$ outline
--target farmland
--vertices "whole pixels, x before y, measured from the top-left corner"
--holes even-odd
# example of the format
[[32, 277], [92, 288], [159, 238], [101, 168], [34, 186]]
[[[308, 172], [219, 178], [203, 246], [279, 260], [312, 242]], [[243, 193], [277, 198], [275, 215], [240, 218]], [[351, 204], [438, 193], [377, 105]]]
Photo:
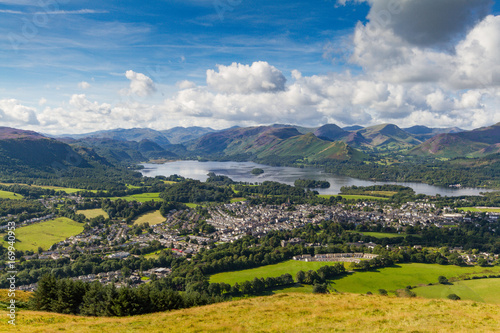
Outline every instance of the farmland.
[[134, 221], [134, 225], [137, 225], [145, 223], [149, 223], [150, 226], [155, 225], [164, 222], [166, 219], [161, 214], [159, 210], [151, 212], [149, 212], [144, 214], [140, 216], [135, 220]]
[[109, 218], [109, 215], [104, 210], [100, 209], [89, 209], [85, 210], [79, 210], [75, 213], [79, 214], [83, 214], [86, 218], [91, 219], [89, 218], [94, 218], [98, 216], [102, 216], [105, 218]]
[[[78, 223], [68, 218], [61, 217], [53, 220], [30, 225], [16, 230], [16, 237], [18, 240], [15, 245], [16, 249], [24, 251], [28, 250], [35, 251], [40, 247], [46, 250], [51, 246], [69, 237], [81, 233], [84, 229], [83, 224]], [[7, 243], [2, 239], [4, 247]]]

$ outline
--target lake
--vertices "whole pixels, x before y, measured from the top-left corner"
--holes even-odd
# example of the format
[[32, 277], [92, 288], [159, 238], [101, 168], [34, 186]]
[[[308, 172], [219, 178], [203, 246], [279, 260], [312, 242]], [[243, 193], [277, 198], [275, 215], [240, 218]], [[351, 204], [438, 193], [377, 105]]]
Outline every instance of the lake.
[[[154, 164], [148, 163], [142, 164], [145, 168], [139, 171], [145, 176], [154, 177], [159, 175], [168, 176], [175, 174], [188, 178], [205, 181], [209, 172], [214, 172], [215, 174], [228, 176], [235, 181], [239, 181], [253, 183], [257, 182], [272, 181], [293, 185], [295, 180], [300, 179], [326, 180], [332, 185], [327, 189], [314, 189], [321, 194], [327, 194], [331, 195], [340, 193], [340, 188], [344, 186], [366, 186], [386, 184], [396, 184], [410, 187], [414, 189], [417, 194], [449, 196], [476, 195], [489, 190], [474, 188], [453, 188], [436, 186], [420, 183], [386, 182], [362, 180], [354, 178], [327, 173], [319, 169], [313, 168], [279, 167], [268, 166], [250, 162], [215, 162], [211, 161], [207, 162], [191, 161], [176, 161], [163, 164]], [[250, 173], [255, 168], [260, 168], [264, 170], [264, 173], [256, 176]]]

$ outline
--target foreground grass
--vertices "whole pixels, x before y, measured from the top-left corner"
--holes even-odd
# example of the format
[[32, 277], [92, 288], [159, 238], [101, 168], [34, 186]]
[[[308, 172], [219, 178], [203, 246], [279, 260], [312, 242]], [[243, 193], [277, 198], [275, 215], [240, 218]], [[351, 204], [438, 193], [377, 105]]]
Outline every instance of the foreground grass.
[[165, 222], [166, 219], [161, 214], [159, 210], [143, 214], [140, 216], [134, 221], [134, 225], [139, 225], [147, 222], [150, 226]]
[[85, 215], [85, 217], [89, 219], [94, 218], [98, 216], [102, 216], [105, 218], [109, 218], [109, 215], [104, 210], [99, 208], [100, 209], [95, 209], [79, 210], [75, 213]]
[[[77, 235], [84, 230], [83, 224], [74, 221], [68, 218], [62, 217], [52, 220], [31, 225], [24, 227], [22, 227], [16, 230], [16, 237], [18, 240], [14, 246], [18, 250], [24, 251], [28, 250], [35, 251], [41, 246], [45, 251], [51, 246], [71, 236]], [[2, 239], [1, 242], [6, 247], [8, 247], [7, 242]]]
[[469, 300], [489, 303], [500, 304], [500, 279], [496, 278], [491, 279], [483, 279], [460, 281], [455, 282], [451, 284], [442, 285], [442, 284], [417, 288], [413, 290], [417, 295], [427, 298], [445, 298], [451, 294], [456, 294], [463, 300]]
[[[68, 332], [260, 332], [318, 332], [327, 331], [360, 332], [494, 332], [500, 331], [500, 307], [496, 305], [474, 303], [469, 301], [432, 300], [346, 294], [323, 295], [297, 294], [293, 293], [247, 299], [176, 311], [124, 318], [89, 318], [29, 311], [19, 311], [15, 328], [10, 328], [6, 320], [0, 321], [0, 331], [41, 333], [61, 331]], [[0, 315], [4, 316], [1, 310]]]

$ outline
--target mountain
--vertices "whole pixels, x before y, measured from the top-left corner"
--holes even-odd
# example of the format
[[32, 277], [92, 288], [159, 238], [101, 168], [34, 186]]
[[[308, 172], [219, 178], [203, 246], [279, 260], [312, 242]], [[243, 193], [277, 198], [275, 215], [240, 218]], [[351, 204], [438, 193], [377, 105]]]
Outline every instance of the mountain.
[[453, 133], [458, 133], [466, 131], [457, 127], [445, 128], [431, 128], [424, 126], [417, 125], [409, 128], [404, 128], [403, 130], [411, 134], [416, 138], [421, 141], [425, 141], [429, 139], [438, 134]]
[[169, 146], [171, 144], [169, 140], [165, 135], [158, 131], [152, 129], [144, 128], [133, 128], [131, 129], [117, 129], [93, 132], [84, 134], [61, 135], [61, 137], [67, 137], [77, 139], [91, 138], [96, 139], [108, 139], [120, 141], [132, 141], [139, 142], [143, 140], [148, 140], [154, 142], [163, 147]]
[[458, 133], [439, 134], [426, 141], [422, 144], [416, 147], [408, 153], [420, 156], [437, 156], [450, 158], [459, 157], [479, 157], [500, 152], [500, 122], [492, 126], [477, 129]]
[[188, 141], [196, 139], [206, 134], [216, 132], [214, 129], [206, 127], [187, 127], [189, 128], [181, 127], [177, 127], [166, 130], [161, 131], [159, 132], [165, 137], [173, 144], [181, 144]]
[[50, 171], [56, 166], [63, 166], [77, 163], [79, 167], [91, 167], [85, 159], [84, 159], [68, 145], [55, 139], [48, 138], [38, 133], [31, 131], [27, 131], [5, 127], [0, 127], [0, 166], [10, 171], [17, 168], [21, 169], [26, 167], [36, 169]]
[[97, 153], [97, 154], [116, 164], [124, 162], [129, 163], [133, 163], [144, 162], [153, 159], [169, 159], [176, 158], [178, 155], [170, 151], [166, 150], [155, 142], [144, 139], [139, 142], [133, 141], [125, 141], [106, 138], [85, 138], [72, 142], [72, 146], [79, 146], [94, 149]]
[[348, 131], [357, 131], [364, 128], [364, 127], [358, 125], [355, 125], [351, 126], [343, 127], [343, 130]]
[[334, 124], [329, 124], [322, 126], [315, 131], [314, 130], [314, 135], [323, 140], [330, 141], [334, 141], [338, 140], [347, 136], [351, 133], [344, 130], [338, 126]]
[[357, 137], [359, 140], [363, 139], [367, 140], [361, 145], [370, 148], [387, 149], [394, 150], [410, 148], [422, 143], [410, 134], [397, 126], [392, 124], [382, 124], [361, 129], [355, 132], [357, 134], [362, 136]]
[[363, 154], [349, 147], [344, 142], [331, 142], [322, 140], [316, 137], [313, 133], [301, 134], [296, 128], [290, 127], [281, 127], [259, 126], [261, 127], [240, 128], [223, 131], [206, 135], [191, 144], [188, 149], [201, 152], [216, 154], [222, 154], [228, 157], [245, 156], [249, 159], [277, 163], [280, 161], [291, 161], [305, 159], [310, 161], [329, 160], [333, 159], [340, 160], [358, 159], [362, 158]]

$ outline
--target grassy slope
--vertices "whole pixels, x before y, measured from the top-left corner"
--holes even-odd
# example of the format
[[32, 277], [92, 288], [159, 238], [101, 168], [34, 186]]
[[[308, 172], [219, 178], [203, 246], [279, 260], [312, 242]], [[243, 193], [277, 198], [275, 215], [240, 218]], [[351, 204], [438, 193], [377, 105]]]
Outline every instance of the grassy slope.
[[429, 298], [445, 298], [450, 294], [454, 293], [461, 297], [464, 300], [471, 300], [481, 302], [500, 304], [500, 279], [496, 278], [497, 279], [484, 279], [461, 281], [454, 282], [453, 284], [443, 285], [436, 285], [417, 288], [413, 291], [419, 296]]
[[252, 280], [256, 277], [260, 278], [273, 277], [277, 277], [282, 275], [288, 273], [295, 277], [296, 273], [301, 270], [307, 271], [308, 270], [316, 270], [323, 266], [327, 265], [330, 263], [320, 262], [306, 262], [290, 260], [282, 263], [244, 270], [240, 271], [220, 273], [211, 276], [210, 282], [214, 283], [217, 282], [224, 282], [232, 285], [237, 282], [240, 283], [248, 280]]
[[462, 301], [435, 300], [355, 295], [350, 294], [340, 295], [281, 294], [272, 296], [247, 299], [176, 311], [124, 318], [89, 318], [19, 310], [15, 329], [8, 327], [7, 320], [0, 321], [0, 331], [41, 333], [61, 331], [70, 332], [249, 332], [313, 332], [332, 331], [355, 332], [491, 332], [500, 330], [500, 307], [496, 305], [484, 304]]
[[157, 211], [150, 212], [143, 214], [137, 218], [134, 222], [134, 225], [137, 225], [142, 224], [148, 222], [150, 226], [152, 226], [163, 222], [166, 220], [161, 214], [159, 210], [155, 210]]
[[21, 194], [17, 194], [12, 192], [5, 191], [1, 191], [0, 189], [0, 199], [5, 199], [20, 200], [24, 198]]
[[104, 218], [109, 218], [109, 215], [103, 210], [99, 208], [97, 209], [91, 209], [83, 210], [79, 210], [75, 213], [85, 215], [86, 218], [94, 218], [98, 216], [104, 216]]
[[[385, 268], [374, 271], [362, 272], [357, 272], [332, 281], [331, 287], [341, 292], [364, 293], [369, 291], [376, 292], [380, 289], [385, 289], [392, 292], [404, 288], [409, 285], [414, 286], [438, 282], [438, 277], [442, 275], [450, 279], [469, 275], [500, 274], [500, 268], [499, 266], [485, 268], [477, 266], [469, 267], [462, 267], [447, 265], [446, 266], [414, 263], [412, 264], [402, 264], [392, 267]], [[328, 263], [322, 262], [315, 262], [307, 263], [293, 260], [277, 264], [265, 266], [257, 268], [233, 272], [229, 272], [216, 274], [211, 277], [210, 282], [225, 282], [231, 284], [252, 280], [256, 277], [276, 277], [289, 272], [294, 277], [299, 270], [316, 270]]]
[[468, 212], [466, 211], [473, 212], [487, 212], [500, 213], [500, 208], [488, 207], [464, 207], [462, 208], [458, 208], [458, 210], [462, 210]]
[[145, 202], [153, 200], [156, 201], [161, 201], [160, 196], [159, 198], [160, 193], [144, 193], [140, 194], [136, 194], [122, 197], [112, 197], [109, 199], [114, 200], [120, 199], [124, 200], [131, 201]]
[[[46, 250], [55, 243], [59, 242], [69, 237], [81, 233], [84, 229], [83, 225], [65, 217], [60, 217], [60, 218], [23, 227], [16, 230], [16, 236], [20, 241], [16, 242], [15, 246], [17, 250], [27, 251], [28, 250], [36, 251], [40, 246], [45, 250]], [[1, 243], [6, 246], [6, 242], [2, 238]]]

